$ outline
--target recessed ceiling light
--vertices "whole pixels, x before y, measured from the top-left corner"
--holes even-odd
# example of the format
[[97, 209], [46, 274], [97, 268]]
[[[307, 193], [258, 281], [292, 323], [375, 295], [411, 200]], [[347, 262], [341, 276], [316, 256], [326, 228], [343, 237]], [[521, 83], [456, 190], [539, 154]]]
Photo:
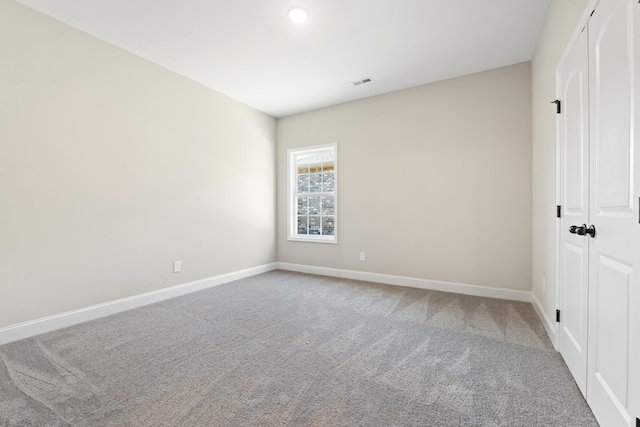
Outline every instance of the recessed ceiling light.
[[294, 22], [299, 23], [306, 21], [308, 14], [307, 10], [302, 7], [298, 6], [293, 6], [295, 7], [290, 8], [288, 12], [288, 15], [290, 19]]

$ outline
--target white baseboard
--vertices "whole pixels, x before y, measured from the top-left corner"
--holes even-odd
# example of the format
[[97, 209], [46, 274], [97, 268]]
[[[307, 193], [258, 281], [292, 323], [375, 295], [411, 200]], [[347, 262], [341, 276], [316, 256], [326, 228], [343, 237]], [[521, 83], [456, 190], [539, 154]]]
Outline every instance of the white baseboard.
[[194, 292], [277, 269], [276, 263], [272, 263], [208, 278], [134, 296], [63, 313], [18, 324], [0, 328], [0, 344], [4, 344], [99, 318]]
[[379, 283], [477, 296], [527, 302], [531, 302], [555, 347], [557, 348], [555, 323], [551, 321], [541, 308], [540, 302], [532, 292], [493, 287], [423, 279], [374, 273], [280, 262], [276, 262], [183, 284], [76, 310], [5, 327], [0, 329], [0, 345], [81, 323], [172, 298], [277, 269]]
[[551, 320], [546, 314], [542, 308], [542, 305], [538, 299], [532, 291], [531, 296], [531, 302], [546, 331], [556, 350], [558, 349], [557, 344], [557, 328], [556, 323]]
[[389, 275], [384, 274], [356, 271], [280, 262], [276, 262], [278, 269], [313, 274], [365, 281], [424, 289], [448, 292], [469, 295], [502, 299], [527, 302], [531, 302], [531, 292], [518, 290], [441, 281], [414, 278], [410, 277]]

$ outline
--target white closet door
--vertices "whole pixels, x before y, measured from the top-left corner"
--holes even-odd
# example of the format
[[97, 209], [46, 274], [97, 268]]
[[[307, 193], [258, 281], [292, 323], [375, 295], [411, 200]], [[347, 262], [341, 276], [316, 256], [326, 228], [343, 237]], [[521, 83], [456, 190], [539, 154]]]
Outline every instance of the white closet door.
[[587, 370], [587, 330], [588, 309], [588, 238], [569, 231], [570, 227], [589, 223], [588, 212], [589, 173], [588, 68], [588, 40], [586, 29], [581, 35], [559, 72], [561, 108], [560, 121], [560, 153], [562, 173], [560, 235], [560, 275], [561, 283], [559, 299], [560, 319], [558, 342], [558, 348], [578, 385], [582, 393], [586, 396]]
[[601, 426], [634, 426], [638, 395], [634, 389], [640, 381], [636, 369], [638, 354], [632, 355], [632, 346], [638, 346], [631, 334], [638, 334], [637, 316], [634, 321], [632, 310], [638, 310], [638, 287], [640, 283], [640, 229], [638, 210], [638, 145], [634, 127], [635, 113], [634, 89], [639, 84], [634, 56], [639, 43], [637, 29], [637, 0], [601, 0], [589, 24], [590, 130], [590, 219], [596, 230], [595, 238], [589, 238], [589, 311], [587, 399]]

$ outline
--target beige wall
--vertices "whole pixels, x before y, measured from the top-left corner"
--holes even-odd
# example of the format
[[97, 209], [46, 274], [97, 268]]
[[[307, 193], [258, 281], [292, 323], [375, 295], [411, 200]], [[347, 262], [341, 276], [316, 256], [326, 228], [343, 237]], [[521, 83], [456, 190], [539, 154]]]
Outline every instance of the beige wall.
[[[531, 71], [529, 62], [278, 119], [277, 127], [278, 242], [278, 261], [523, 290], [530, 290], [531, 282]], [[286, 150], [290, 148], [337, 142], [339, 155], [339, 241], [337, 245], [286, 241]], [[358, 261], [359, 251], [366, 251], [366, 262]]]
[[[275, 119], [9, 0], [0, 0], [0, 295], [0, 327], [261, 264], [276, 261], [275, 208]], [[555, 309], [555, 113], [555, 69], [589, 0], [553, 0], [532, 64], [525, 63], [288, 117], [278, 121], [278, 261], [528, 290], [530, 286], [550, 317]], [[333, 245], [286, 242], [285, 162], [286, 148], [338, 141], [340, 160], [340, 244]], [[172, 261], [183, 261], [183, 273], [171, 273]], [[368, 261], [358, 262], [358, 252], [366, 251]]]
[[[0, 327], [275, 261], [275, 119], [142, 59], [71, 28], [9, 0], [0, 1]], [[183, 272], [174, 275], [171, 263], [182, 260]]]
[[[554, 318], [556, 289], [555, 252], [556, 242], [555, 238], [556, 220], [555, 214], [556, 198], [556, 133], [556, 108], [550, 102], [556, 99], [556, 88], [555, 77], [556, 69], [575, 31], [587, 5], [592, 0], [552, 0], [545, 24], [532, 62], [532, 83], [533, 103], [532, 107], [533, 135], [533, 227], [532, 290], [542, 305], [545, 312], [550, 318]], [[543, 292], [543, 277], [546, 282], [546, 288]]]

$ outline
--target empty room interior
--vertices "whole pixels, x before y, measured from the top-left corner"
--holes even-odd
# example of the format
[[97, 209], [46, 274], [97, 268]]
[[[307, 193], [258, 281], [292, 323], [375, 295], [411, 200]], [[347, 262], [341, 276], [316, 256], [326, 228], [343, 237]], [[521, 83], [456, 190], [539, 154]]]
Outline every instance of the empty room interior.
[[640, 148], [640, 4], [632, 0], [491, 0], [487, 2], [422, 0], [261, 0], [154, 2], [0, 0], [0, 426], [640, 426], [640, 311], [640, 227]]

